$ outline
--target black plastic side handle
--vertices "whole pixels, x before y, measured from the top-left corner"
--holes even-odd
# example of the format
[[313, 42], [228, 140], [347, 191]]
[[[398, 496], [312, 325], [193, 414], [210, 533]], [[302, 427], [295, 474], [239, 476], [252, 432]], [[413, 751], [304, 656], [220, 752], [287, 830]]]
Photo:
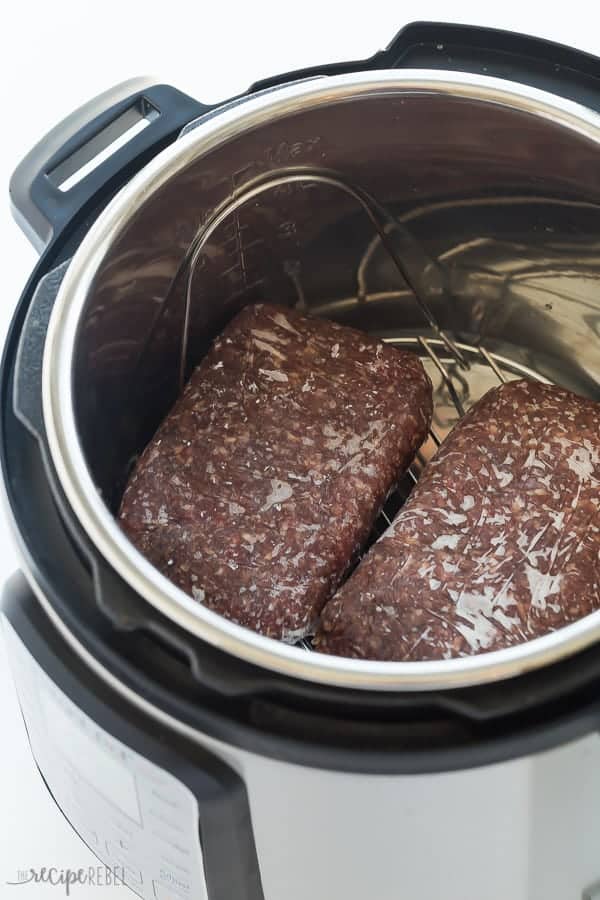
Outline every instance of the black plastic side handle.
[[132, 174], [175, 137], [188, 122], [211, 109], [174, 88], [147, 78], [137, 78], [119, 84], [80, 107], [52, 129], [27, 155], [17, 167], [10, 181], [10, 196], [14, 218], [39, 253], [70, 224], [93, 200], [101, 191], [113, 189]]

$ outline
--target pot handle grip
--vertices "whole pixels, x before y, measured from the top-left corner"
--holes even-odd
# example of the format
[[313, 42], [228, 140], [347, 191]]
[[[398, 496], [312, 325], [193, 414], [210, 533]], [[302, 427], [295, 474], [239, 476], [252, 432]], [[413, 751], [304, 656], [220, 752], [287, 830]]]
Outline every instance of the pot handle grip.
[[36, 249], [40, 253], [82, 213], [90, 210], [101, 190], [109, 197], [156, 153], [174, 139], [187, 123], [211, 109], [172, 87], [146, 77], [131, 79], [119, 84], [91, 100], [73, 112], [46, 134], [23, 159], [12, 175], [9, 189], [13, 214], [18, 224]]

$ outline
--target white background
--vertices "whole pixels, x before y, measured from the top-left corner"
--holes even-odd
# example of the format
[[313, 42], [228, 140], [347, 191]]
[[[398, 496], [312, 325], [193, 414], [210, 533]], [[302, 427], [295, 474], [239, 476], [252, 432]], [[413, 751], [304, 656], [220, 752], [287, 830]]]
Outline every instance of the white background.
[[[261, 77], [321, 63], [367, 57], [387, 45], [399, 28], [413, 20], [448, 21], [485, 25], [529, 33], [571, 45], [600, 56], [600, 14], [592, 1], [563, 3], [515, 2], [420, 2], [414, 5], [368, 0], [364, 3], [300, 2], [231, 2], [195, 3], [190, 0], [169, 0], [163, 3], [104, 0], [100, 3], [36, 2], [4, 2], [0, 14], [0, 180], [6, 201], [0, 207], [0, 270], [3, 290], [0, 300], [0, 339], [4, 336], [14, 306], [35, 260], [34, 252], [11, 219], [8, 206], [8, 179], [17, 162], [48, 129], [86, 100], [116, 83], [136, 75], [153, 74], [203, 101], [214, 102], [236, 94]], [[42, 785], [30, 755], [1, 641], [0, 644], [0, 898], [22, 900], [64, 896], [61, 889], [33, 885], [10, 887], [5, 882], [15, 879], [18, 869], [46, 866], [77, 868], [97, 863], [59, 814]], [[18, 567], [7, 524], [0, 517], [0, 581]], [[125, 889], [74, 887], [72, 895], [78, 899], [133, 896]]]

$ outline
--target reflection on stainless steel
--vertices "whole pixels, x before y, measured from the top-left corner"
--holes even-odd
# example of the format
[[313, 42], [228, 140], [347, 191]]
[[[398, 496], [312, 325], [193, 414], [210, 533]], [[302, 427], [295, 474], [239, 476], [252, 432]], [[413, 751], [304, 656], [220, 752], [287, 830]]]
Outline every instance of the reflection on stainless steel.
[[[449, 334], [441, 329], [432, 310], [433, 305], [447, 305], [451, 299], [448, 293], [446, 272], [437, 259], [428, 255], [423, 246], [412, 235], [409, 228], [398, 218], [394, 218], [385, 207], [362, 191], [364, 197], [374, 214], [371, 218], [378, 232], [380, 243], [411, 290], [430, 328], [439, 336], [455, 358], [462, 365], [468, 368], [468, 363]], [[358, 299], [365, 299], [364, 295], [361, 297], [359, 292]]]
[[[240, 265], [245, 275], [247, 250], [241, 241], [241, 229], [239, 223], [239, 211], [247, 204], [281, 187], [322, 185], [341, 191], [354, 199], [373, 225], [385, 250], [403, 279], [408, 283], [428, 325], [462, 365], [469, 366], [452, 338], [440, 328], [430, 307], [430, 301], [448, 302], [444, 273], [437, 261], [427, 256], [405, 226], [394, 219], [387, 209], [358, 185], [347, 183], [335, 175], [322, 170], [310, 170], [300, 171], [283, 169], [256, 184], [251, 184], [216, 210], [207, 222], [201, 225], [189, 247], [184, 261], [173, 283], [183, 275], [185, 279], [185, 300], [181, 344], [178, 389], [183, 390], [188, 370], [189, 333], [192, 313], [194, 277], [200, 260], [208, 242], [221, 225], [233, 216], [236, 224], [237, 247], [240, 258]], [[300, 302], [304, 307], [304, 298], [298, 280], [296, 284]], [[162, 309], [167, 311], [171, 295], [170, 287]], [[290, 272], [290, 261], [283, 261], [284, 271]], [[297, 276], [297, 265], [291, 267]], [[427, 343], [423, 343], [428, 353]]]
[[[250, 661], [293, 675], [347, 686], [384, 689], [449, 687], [506, 677], [574, 652], [600, 636], [600, 614], [512, 651], [432, 664], [382, 664], [303, 653], [252, 634], [194, 604], [136, 553], [118, 529], [105, 503], [114, 511], [130, 465], [178, 394], [182, 336], [185, 332], [190, 367], [202, 357], [212, 339], [243, 305], [261, 300], [303, 306], [311, 314], [329, 317], [420, 353], [434, 380], [436, 406], [432, 434], [421, 454], [429, 459], [463, 410], [500, 379], [524, 376], [546, 379], [600, 400], [600, 118], [590, 111], [527, 88], [454, 73], [393, 72], [336, 77], [295, 85], [249, 101], [199, 126], [152, 163], [102, 214], [70, 266], [53, 314], [44, 367], [44, 410], [52, 457], [70, 503], [95, 544], [124, 579], [158, 609], [198, 636]], [[377, 201], [383, 211], [374, 237], [372, 221], [350, 193], [313, 178], [283, 181], [239, 206], [237, 200], [254, 185], [277, 179], [290, 168], [308, 174], [323, 169]], [[215, 227], [198, 256], [186, 314], [186, 274], [189, 247], [209, 222]], [[429, 279], [424, 292], [433, 323], [426, 319], [416, 296], [424, 275]], [[449, 332], [469, 367], [459, 365], [443, 341]], [[418, 479], [419, 461], [415, 462], [407, 480]], [[214, 218], [233, 203], [236, 214]]]

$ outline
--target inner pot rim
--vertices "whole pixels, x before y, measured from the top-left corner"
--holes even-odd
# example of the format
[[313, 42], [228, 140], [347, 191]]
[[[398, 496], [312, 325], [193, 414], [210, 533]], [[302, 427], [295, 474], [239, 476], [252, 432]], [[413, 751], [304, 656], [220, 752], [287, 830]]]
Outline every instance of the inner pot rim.
[[62, 282], [50, 321], [43, 357], [42, 398], [44, 422], [52, 461], [65, 495], [82, 527], [103, 557], [140, 596], [171, 620], [202, 640], [249, 663], [292, 677], [352, 689], [425, 691], [457, 688], [493, 682], [522, 674], [575, 654], [600, 639], [600, 610], [556, 631], [514, 647], [464, 658], [418, 662], [380, 662], [328, 656], [306, 651], [260, 635], [234, 623], [196, 602], [161, 574], [127, 539], [98, 493], [87, 466], [76, 425], [72, 376], [78, 327], [94, 278], [112, 245], [143, 202], [186, 165], [241, 134], [279, 117], [285, 117], [318, 104], [335, 103], [360, 97], [402, 93], [432, 93], [496, 104], [553, 122], [600, 145], [600, 115], [573, 102], [530, 87], [490, 77], [434, 70], [374, 71], [299, 82], [252, 98], [202, 123], [161, 152], [122, 189], [96, 220], [75, 254]]

